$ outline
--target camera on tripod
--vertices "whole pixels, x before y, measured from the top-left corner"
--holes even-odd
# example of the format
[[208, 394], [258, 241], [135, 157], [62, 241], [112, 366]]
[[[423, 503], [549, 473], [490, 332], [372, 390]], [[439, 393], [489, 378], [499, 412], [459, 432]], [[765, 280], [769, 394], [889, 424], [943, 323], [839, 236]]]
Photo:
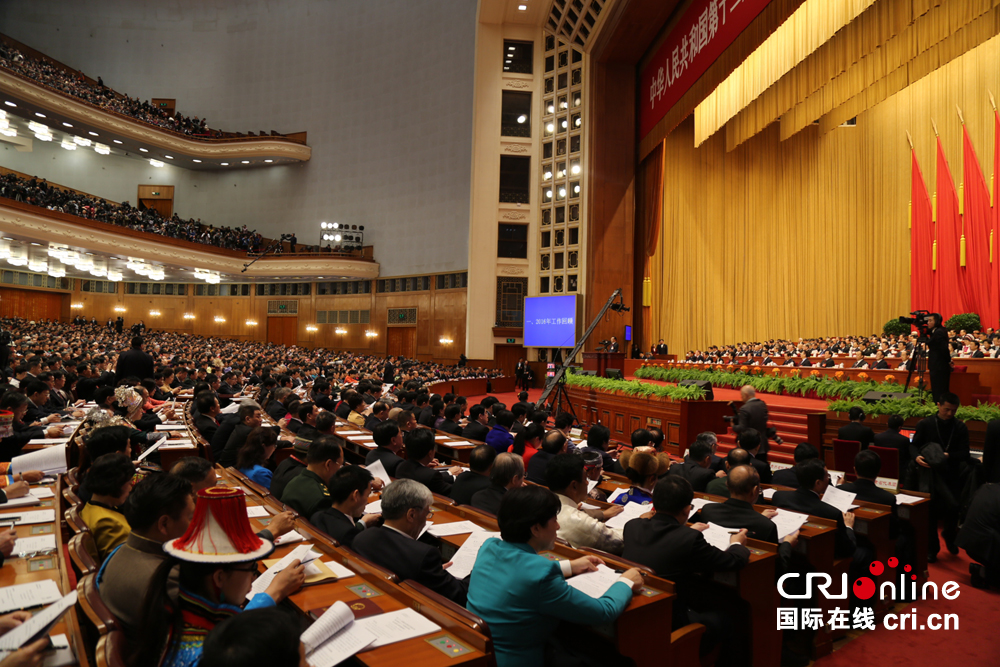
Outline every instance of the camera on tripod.
[[925, 342], [928, 337], [930, 327], [933, 322], [932, 314], [926, 310], [918, 310], [909, 312], [912, 317], [901, 316], [897, 320], [903, 324], [908, 324], [917, 328], [920, 342]]

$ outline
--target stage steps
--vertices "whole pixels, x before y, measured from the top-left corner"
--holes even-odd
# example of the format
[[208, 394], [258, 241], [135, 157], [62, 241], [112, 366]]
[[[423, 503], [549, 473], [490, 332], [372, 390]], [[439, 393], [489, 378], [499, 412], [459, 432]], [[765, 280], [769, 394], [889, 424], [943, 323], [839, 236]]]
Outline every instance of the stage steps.
[[[774, 405], [769, 405], [769, 424], [776, 429], [777, 433], [783, 440], [782, 445], [771, 441], [770, 450], [768, 457], [770, 461], [793, 464], [795, 447], [799, 444], [808, 441], [808, 435], [807, 414], [816, 412], [816, 410], [802, 407]], [[724, 456], [728, 451], [736, 446], [736, 435], [729, 428], [726, 433], [718, 434], [718, 448], [717, 455]]]

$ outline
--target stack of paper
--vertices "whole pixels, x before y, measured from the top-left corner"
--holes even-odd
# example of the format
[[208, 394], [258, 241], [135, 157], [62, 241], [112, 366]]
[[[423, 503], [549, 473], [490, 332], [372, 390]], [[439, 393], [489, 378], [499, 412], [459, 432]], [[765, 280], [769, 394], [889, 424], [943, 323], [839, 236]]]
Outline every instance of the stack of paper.
[[770, 519], [777, 525], [779, 540], [783, 539], [788, 535], [800, 529], [802, 525], [808, 521], [808, 515], [790, 511], [783, 509], [777, 509], [777, 514]]
[[14, 474], [37, 470], [54, 475], [66, 472], [67, 466], [66, 444], [60, 444], [17, 456], [12, 459], [9, 473]]
[[321, 556], [320, 552], [312, 551], [312, 544], [304, 544], [295, 548], [280, 560], [269, 568], [254, 581], [247, 596], [248, 600], [258, 593], [265, 592], [272, 582], [275, 576], [288, 567], [297, 559], [304, 564], [310, 563]]
[[605, 522], [607, 526], [611, 528], [622, 529], [628, 521], [638, 518], [643, 514], [653, 509], [651, 505], [645, 505], [630, 502], [625, 505], [624, 511]]
[[429, 530], [430, 534], [440, 537], [470, 533], [485, 530], [471, 521], [464, 521], [452, 522], [432, 525]]
[[376, 641], [370, 645], [373, 648], [436, 632], [442, 628], [411, 608], [405, 608], [396, 611], [376, 615], [356, 620], [355, 623], [376, 636]]
[[275, 539], [273, 543], [277, 546], [285, 545], [304, 540], [304, 536], [294, 530], [293, 530]]
[[447, 571], [457, 578], [462, 579], [471, 574], [474, 565], [480, 549], [486, 541], [492, 538], [501, 536], [495, 532], [491, 532], [481, 531], [472, 532], [452, 558], [452, 564]]
[[854, 507], [853, 502], [857, 494], [841, 490], [830, 484], [827, 488], [821, 500], [835, 507], [842, 512], [847, 512]]
[[342, 601], [337, 600], [300, 637], [306, 651], [307, 660], [312, 667], [332, 667], [349, 658], [375, 642], [377, 638], [375, 634], [356, 623], [351, 609]]
[[619, 579], [620, 575], [603, 563], [598, 566], [597, 571], [585, 573], [573, 576], [566, 581], [572, 587], [594, 598], [601, 598], [615, 582]]
[[13, 522], [19, 524], [32, 524], [49, 523], [55, 521], [55, 509], [44, 509], [42, 510], [0, 514], [0, 523]]
[[10, 630], [0, 638], [0, 659], [29, 643], [47, 634], [51, 628], [77, 601], [77, 592], [73, 590], [60, 600], [34, 615], [26, 621]]
[[258, 518], [271, 516], [265, 507], [261, 506], [247, 506], [247, 516], [251, 518]]
[[370, 502], [366, 506], [364, 512], [366, 514], [381, 514], [381, 499]]
[[374, 478], [382, 480], [387, 487], [392, 481], [381, 460], [377, 460], [365, 467]]
[[726, 528], [712, 522], [708, 522], [708, 528], [702, 532], [704, 537], [708, 543], [723, 551], [727, 550], [730, 546], [732, 534], [737, 533], [739, 529]]
[[0, 614], [26, 609], [55, 602], [61, 599], [62, 595], [57, 584], [52, 579], [33, 582], [0, 588]]

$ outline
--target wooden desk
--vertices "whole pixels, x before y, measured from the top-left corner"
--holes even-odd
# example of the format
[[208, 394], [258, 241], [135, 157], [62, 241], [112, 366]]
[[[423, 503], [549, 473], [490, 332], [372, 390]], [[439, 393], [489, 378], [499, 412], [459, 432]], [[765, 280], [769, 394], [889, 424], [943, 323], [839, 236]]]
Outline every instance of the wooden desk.
[[[55, 536], [56, 548], [52, 553], [29, 558], [19, 558], [16, 553], [6, 558], [0, 572], [0, 587], [49, 580], [56, 582], [62, 595], [68, 594], [72, 589], [69, 565], [66, 561], [65, 538], [62, 529], [62, 519], [63, 509], [61, 493], [61, 481], [48, 485], [32, 485], [32, 488], [50, 488], [55, 494], [54, 498], [43, 499], [40, 505], [27, 507], [9, 507], [0, 504], [0, 522], [6, 516], [29, 511], [52, 509], [55, 515], [54, 521], [39, 524], [17, 525], [18, 537], [50, 534]], [[51, 629], [49, 635], [66, 634], [77, 659], [77, 664], [90, 667], [78, 621], [77, 608], [75, 604]], [[37, 612], [41, 607], [28, 610]]]
[[928, 525], [929, 521], [930, 495], [914, 491], [904, 490], [904, 494], [920, 497], [921, 501], [911, 504], [898, 504], [897, 512], [900, 521], [909, 524], [912, 529], [915, 542], [916, 561], [913, 566], [917, 577], [916, 582], [919, 588], [928, 578], [928, 563], [927, 559], [929, 534]]
[[[371, 667], [394, 667], [402, 663], [414, 663], [420, 667], [445, 667], [453, 665], [484, 666], [490, 664], [487, 653], [488, 639], [470, 629], [434, 603], [414, 592], [408, 591], [359, 565], [352, 552], [334, 546], [330, 539], [303, 519], [297, 518], [295, 528], [319, 551], [355, 572], [355, 576], [305, 587], [288, 598], [305, 616], [312, 610], [327, 608], [338, 600], [346, 602], [358, 599], [360, 594], [348, 588], [362, 584], [379, 593], [369, 599], [387, 613], [410, 606], [442, 627], [441, 631], [361, 652], [356, 657], [362, 663]], [[264, 498], [257, 495], [249, 485], [243, 484], [227, 470], [219, 469], [220, 483], [243, 488], [247, 494], [247, 506], [264, 505], [272, 515], [281, 511], [281, 504], [272, 497]], [[448, 657], [426, 641], [447, 634], [472, 650], [466, 655], [456, 658]], [[303, 542], [277, 547], [269, 559], [282, 557]], [[266, 527], [263, 521], [251, 517], [250, 521], [255, 531]], [[261, 564], [261, 571], [267, 569]]]

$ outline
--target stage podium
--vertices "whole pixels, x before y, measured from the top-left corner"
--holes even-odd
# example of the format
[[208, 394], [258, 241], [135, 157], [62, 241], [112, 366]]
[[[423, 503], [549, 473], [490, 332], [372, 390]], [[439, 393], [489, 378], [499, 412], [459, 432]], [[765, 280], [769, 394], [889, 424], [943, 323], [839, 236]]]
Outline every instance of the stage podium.
[[605, 377], [607, 368], [616, 369], [624, 374], [624, 369], [625, 353], [595, 352], [583, 352], [583, 371], [596, 371], [597, 377]]

